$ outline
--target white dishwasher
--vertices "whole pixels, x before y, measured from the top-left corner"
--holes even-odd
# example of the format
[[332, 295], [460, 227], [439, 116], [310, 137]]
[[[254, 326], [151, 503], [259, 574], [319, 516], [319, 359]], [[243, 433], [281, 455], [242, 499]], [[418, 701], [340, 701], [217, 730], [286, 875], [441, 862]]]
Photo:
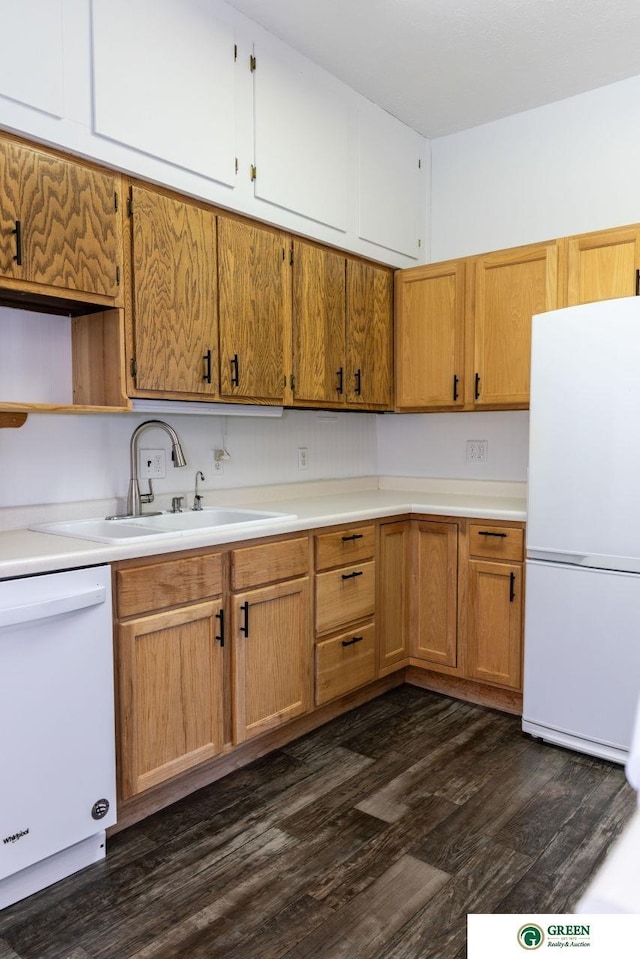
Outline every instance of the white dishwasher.
[[112, 609], [110, 566], [99, 567], [0, 581], [0, 909], [104, 857], [106, 827], [116, 822]]

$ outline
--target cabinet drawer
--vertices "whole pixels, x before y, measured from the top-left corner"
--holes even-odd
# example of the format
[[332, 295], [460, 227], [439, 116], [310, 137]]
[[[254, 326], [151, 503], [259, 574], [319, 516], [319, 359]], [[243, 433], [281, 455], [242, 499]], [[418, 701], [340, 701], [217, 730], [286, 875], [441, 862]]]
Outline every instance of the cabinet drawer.
[[370, 526], [345, 529], [335, 532], [317, 535], [315, 539], [315, 558], [316, 570], [323, 570], [340, 565], [354, 563], [373, 557], [375, 550], [375, 526]]
[[360, 564], [318, 574], [316, 578], [316, 631], [322, 633], [354, 621], [368, 617], [373, 615], [375, 603], [375, 561], [369, 561]]
[[510, 561], [523, 561], [524, 531], [518, 528], [492, 526], [483, 524], [469, 524], [469, 547], [470, 555], [474, 557], [500, 559]]
[[239, 590], [281, 580], [307, 575], [309, 563], [308, 537], [300, 537], [279, 542], [234, 549], [231, 553], [231, 589]]
[[375, 645], [375, 628], [372, 623], [361, 628], [318, 643], [316, 647], [316, 705], [320, 705], [376, 679]]
[[188, 603], [219, 595], [222, 591], [222, 554], [216, 553], [167, 561], [138, 567], [116, 570], [117, 610], [119, 617], [127, 617], [150, 611]]

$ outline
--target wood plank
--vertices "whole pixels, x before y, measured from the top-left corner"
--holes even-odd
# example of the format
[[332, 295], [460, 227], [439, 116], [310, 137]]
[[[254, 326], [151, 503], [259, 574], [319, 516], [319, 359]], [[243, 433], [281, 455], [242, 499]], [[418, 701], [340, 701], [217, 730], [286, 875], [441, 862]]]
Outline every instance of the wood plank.
[[0, 428], [20, 428], [26, 421], [28, 413], [18, 413], [0, 412]]

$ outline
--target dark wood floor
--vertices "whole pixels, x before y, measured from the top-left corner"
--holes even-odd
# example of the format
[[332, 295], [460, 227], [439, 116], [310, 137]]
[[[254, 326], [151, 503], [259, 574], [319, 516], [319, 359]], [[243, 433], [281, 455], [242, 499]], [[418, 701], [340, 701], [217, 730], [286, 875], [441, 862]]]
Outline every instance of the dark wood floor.
[[518, 719], [404, 685], [112, 838], [106, 860], [0, 913], [0, 959], [264, 959], [312, 957], [402, 959], [464, 957], [467, 912], [569, 912], [608, 847], [634, 809], [635, 799], [620, 767], [535, 742], [521, 733]]

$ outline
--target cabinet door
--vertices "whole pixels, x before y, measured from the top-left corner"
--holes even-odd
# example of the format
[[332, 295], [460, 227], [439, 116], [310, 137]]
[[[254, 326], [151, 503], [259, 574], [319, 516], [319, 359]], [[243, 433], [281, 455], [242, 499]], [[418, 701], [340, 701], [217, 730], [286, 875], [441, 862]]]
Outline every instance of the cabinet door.
[[396, 272], [396, 409], [401, 410], [461, 407], [464, 403], [464, 335], [465, 261], [458, 260]]
[[378, 674], [382, 676], [394, 671], [406, 665], [409, 656], [410, 570], [411, 566], [410, 545], [410, 522], [384, 524], [380, 526], [378, 592], [376, 612], [376, 620], [378, 624], [379, 646]]
[[235, 743], [240, 743], [286, 722], [307, 711], [311, 705], [312, 661], [312, 640], [310, 626], [309, 582], [307, 577], [234, 595], [232, 609], [232, 667], [235, 710], [233, 720]]
[[470, 560], [469, 565], [469, 604], [467, 650], [467, 670], [469, 678], [510, 687], [517, 690], [522, 689], [522, 629], [523, 565]]
[[215, 217], [213, 213], [150, 190], [134, 187], [132, 191], [132, 238], [134, 325], [134, 343], [137, 390], [142, 392], [217, 395], [217, 326]]
[[640, 263], [640, 227], [633, 225], [628, 227], [569, 237], [562, 241], [561, 254], [562, 282], [561, 287], [562, 305], [569, 306], [615, 298], [637, 295], [637, 280]]
[[557, 247], [552, 243], [514, 249], [478, 257], [472, 265], [473, 273], [475, 367], [467, 379], [467, 395], [471, 392], [471, 403], [477, 407], [527, 407], [529, 400], [531, 324], [532, 315], [554, 309], [557, 304]]
[[[3, 197], [1, 269], [4, 274], [33, 282], [91, 294], [115, 297], [118, 292], [118, 273], [121, 262], [121, 240], [120, 215], [117, 211], [120, 185], [119, 177], [9, 141], [0, 141], [0, 193]], [[16, 223], [19, 223], [21, 250], [17, 250]]]
[[393, 276], [390, 271], [361, 261], [347, 260], [347, 339], [346, 374], [346, 397], [348, 405], [390, 408], [392, 400], [393, 338]]
[[294, 239], [293, 244], [293, 305], [292, 309], [294, 398], [296, 402], [344, 403], [345, 328], [345, 257], [338, 253]]
[[457, 666], [457, 577], [458, 529], [455, 523], [418, 522], [414, 528], [413, 560], [412, 567], [412, 594], [414, 598], [414, 613], [412, 617], [411, 655], [428, 662], [430, 668], [447, 667], [452, 669]]
[[245, 222], [218, 218], [218, 248], [220, 335], [220, 383], [221, 395], [232, 398], [249, 398], [257, 401], [282, 403], [286, 373], [285, 354], [285, 337], [289, 320], [289, 266], [285, 259], [287, 255], [285, 235], [277, 231], [258, 228]]
[[119, 760], [121, 797], [126, 799], [173, 777], [221, 752], [223, 743], [223, 652], [215, 637], [215, 617], [220, 608], [219, 603], [207, 602], [133, 620], [119, 627], [118, 668], [119, 672], [120, 748]]

